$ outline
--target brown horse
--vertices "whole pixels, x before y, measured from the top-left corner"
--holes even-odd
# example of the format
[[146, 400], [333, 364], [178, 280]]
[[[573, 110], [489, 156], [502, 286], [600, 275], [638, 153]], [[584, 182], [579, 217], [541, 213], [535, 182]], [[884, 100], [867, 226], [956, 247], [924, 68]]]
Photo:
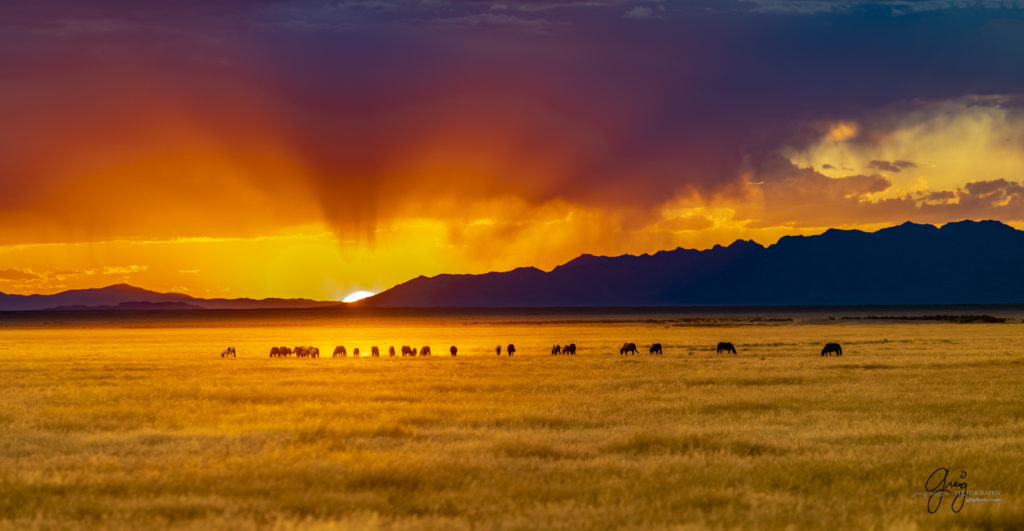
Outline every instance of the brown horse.
[[663, 353], [662, 350], [662, 345], [659, 343], [655, 343], [650, 346], [649, 351], [650, 354], [656, 354], [660, 355]]
[[516, 351], [514, 344], [508, 344], [506, 348], [508, 355], [508, 356], [512, 356]]
[[635, 343], [625, 343], [620, 349], [620, 355], [624, 355], [628, 353], [634, 355], [638, 353], [637, 347], [636, 347]]
[[720, 354], [724, 352], [728, 353], [737, 354], [736, 350], [732, 343], [726, 342], [720, 342], [717, 346], [717, 353]]
[[347, 357], [347, 351], [345, 347], [343, 346], [336, 346], [333, 352], [333, 356], [336, 357], [340, 356], [343, 357]]
[[562, 352], [564, 353], [562, 354], [575, 355], [576, 353], [576, 346], [574, 343], [570, 343], [570, 344], [563, 348]]
[[453, 357], [457, 355], [457, 352], [458, 350], [456, 346], [452, 345], [449, 350], [451, 355]]

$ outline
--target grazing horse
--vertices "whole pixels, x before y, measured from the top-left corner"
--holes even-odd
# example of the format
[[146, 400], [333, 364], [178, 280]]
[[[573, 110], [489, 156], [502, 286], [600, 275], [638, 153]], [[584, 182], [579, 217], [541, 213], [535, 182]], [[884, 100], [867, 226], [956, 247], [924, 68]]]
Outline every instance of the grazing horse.
[[414, 354], [412, 350], [409, 346], [403, 345], [401, 348], [401, 352], [403, 357], [411, 355], [415, 355]]
[[553, 355], [557, 355], [562, 353], [562, 349], [561, 349], [560, 345], [556, 344], [552, 346], [551, 353]]
[[506, 348], [508, 355], [508, 356], [512, 356], [515, 352], [516, 350], [514, 344], [508, 344]]
[[562, 354], [575, 355], [576, 353], [576, 346], [574, 343], [570, 343], [570, 344], [563, 348], [562, 352], [564, 353]]
[[333, 356], [336, 357], [340, 356], [343, 357], [347, 357], [347, 351], [345, 347], [343, 346], [336, 346], [333, 352]]
[[499, 357], [501, 354], [502, 346], [500, 344], [496, 346], [496, 353]]
[[380, 356], [380, 352], [378, 347], [376, 346], [372, 346], [371, 349], [371, 356], [374, 357], [378, 357]]
[[419, 350], [420, 356], [430, 356], [431, 354], [431, 350], [429, 346], [424, 346]]
[[726, 342], [720, 342], [717, 346], [716, 353], [720, 354], [724, 352], [727, 353], [737, 354], [736, 350], [732, 343]]
[[633, 354], [637, 354], [638, 352], [637, 348], [635, 343], [625, 343], [620, 349], [620, 355], [624, 355], [628, 353]]
[[232, 357], [236, 357], [236, 354], [235, 349], [233, 346], [229, 346], [224, 349], [221, 354], [222, 358], [230, 356]]
[[293, 352], [290, 347], [283, 346], [278, 348], [279, 357], [286, 357], [290, 356]]
[[451, 355], [453, 357], [457, 355], [457, 352], [458, 350], [456, 346], [452, 345], [449, 350]]
[[319, 358], [320, 356], [319, 348], [317, 347], [307, 347], [307, 351], [311, 357], [315, 358]]
[[662, 349], [662, 345], [659, 343], [655, 343], [650, 346], [649, 351], [650, 354], [656, 354], [660, 355], [663, 354]]
[[821, 356], [831, 356], [832, 353], [834, 353], [838, 356], [842, 356], [842, 350], [841, 346], [837, 343], [827, 343], [824, 347], [821, 352]]
[[360, 355], [360, 351], [358, 347], [355, 347], [353, 350], [353, 356], [355, 357], [359, 357]]
[[393, 357], [396, 355], [396, 351], [394, 346], [390, 346], [388, 352], [389, 350], [389, 356]]
[[271, 348], [269, 357], [273, 358], [274, 357], [279, 357], [280, 355], [279, 347], [275, 346]]

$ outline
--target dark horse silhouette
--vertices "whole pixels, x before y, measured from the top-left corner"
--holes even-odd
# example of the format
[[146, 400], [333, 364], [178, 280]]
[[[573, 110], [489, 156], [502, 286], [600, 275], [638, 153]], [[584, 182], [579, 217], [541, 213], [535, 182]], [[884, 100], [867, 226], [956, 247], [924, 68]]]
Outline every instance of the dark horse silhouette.
[[821, 352], [821, 356], [831, 356], [832, 353], [834, 353], [838, 356], [842, 356], [842, 350], [841, 346], [837, 343], [827, 343], [823, 348]]
[[347, 356], [347, 351], [345, 347], [343, 346], [336, 346], [336, 347], [333, 352], [332, 357], [336, 357], [340, 356], [345, 357]]
[[663, 354], [662, 349], [662, 345], [659, 343], [655, 343], [650, 346], [649, 351], [650, 354], [656, 354], [660, 355]]
[[557, 355], [562, 353], [562, 349], [561, 349], [560, 345], [556, 344], [552, 346], [551, 353], [553, 355]]
[[396, 351], [394, 346], [390, 346], [388, 350], [391, 357], [393, 357], [396, 355]]
[[500, 344], [496, 346], [496, 353], [499, 357], [501, 354], [502, 346]]
[[635, 343], [625, 343], [620, 349], [620, 355], [623, 355], [627, 353], [633, 354], [637, 354], [638, 351]]
[[512, 356], [516, 351], [514, 344], [508, 344], [506, 348], [508, 356]]
[[728, 353], [737, 354], [737, 350], [735, 348], [732, 343], [726, 342], [720, 342], [717, 346], [717, 353], [720, 354], [724, 352]]
[[575, 355], [576, 351], [576, 345], [573, 343], [568, 344], [570, 345], [565, 346], [562, 350], [563, 354]]
[[421, 356], [430, 356], [431, 354], [431, 350], [429, 346], [423, 346], [419, 351]]
[[449, 348], [451, 356], [456, 356], [458, 351], [457, 347], [453, 345]]

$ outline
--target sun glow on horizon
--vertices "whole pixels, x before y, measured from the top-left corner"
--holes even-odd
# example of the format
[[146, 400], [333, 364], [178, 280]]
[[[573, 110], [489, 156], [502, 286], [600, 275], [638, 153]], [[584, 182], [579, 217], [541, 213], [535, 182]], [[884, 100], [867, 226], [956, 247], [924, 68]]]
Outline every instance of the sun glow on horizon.
[[359, 290], [351, 293], [342, 299], [342, 302], [347, 303], [355, 302], [362, 299], [375, 295], [376, 293], [368, 291], [363, 290]]

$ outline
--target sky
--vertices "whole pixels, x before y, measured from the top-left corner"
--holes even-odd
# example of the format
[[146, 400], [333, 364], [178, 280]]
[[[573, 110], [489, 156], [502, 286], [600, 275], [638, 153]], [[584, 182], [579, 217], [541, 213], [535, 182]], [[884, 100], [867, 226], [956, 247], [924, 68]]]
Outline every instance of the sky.
[[701, 249], [746, 238], [768, 245], [784, 235], [819, 233], [830, 227], [872, 230], [908, 221], [937, 224], [964, 219], [996, 219], [1024, 229], [1024, 0], [902, 0], [484, 1], [454, 0], [251, 1], [9, 0], [0, 7], [0, 293], [44, 293], [121, 283], [203, 297], [303, 297], [338, 300], [357, 290], [380, 291], [416, 276], [555, 266], [583, 253], [614, 255], [684, 247]]

